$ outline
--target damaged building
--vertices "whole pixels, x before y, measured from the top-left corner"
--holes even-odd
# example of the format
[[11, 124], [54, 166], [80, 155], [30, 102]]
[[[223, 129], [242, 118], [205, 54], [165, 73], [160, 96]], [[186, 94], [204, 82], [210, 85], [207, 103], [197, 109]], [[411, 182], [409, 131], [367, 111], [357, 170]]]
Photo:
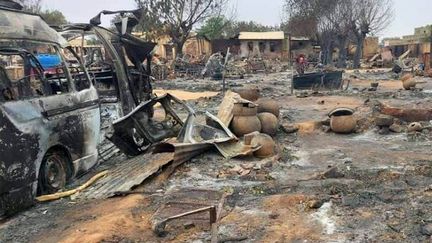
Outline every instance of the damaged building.
[[[201, 58], [203, 57], [208, 58], [213, 52], [211, 42], [207, 37], [198, 34], [193, 32], [190, 35], [183, 47], [183, 54], [184, 54], [192, 58]], [[158, 37], [156, 41], [157, 45], [155, 48], [154, 53], [155, 56], [168, 60], [175, 60], [177, 54], [176, 48], [170, 37], [167, 35], [163, 35]], [[133, 35], [139, 38], [145, 39], [145, 33], [139, 32], [134, 32]]]
[[432, 66], [431, 65], [432, 60], [431, 59], [432, 33], [432, 25], [429, 25], [421, 27], [415, 28], [413, 35], [409, 35], [398, 38], [385, 38], [383, 41], [385, 47], [390, 48], [395, 58], [399, 58], [405, 54], [407, 55], [404, 56], [417, 59], [419, 64], [420, 63], [424, 64], [425, 70], [429, 70]]
[[240, 42], [240, 56], [244, 58], [248, 58], [257, 57], [268, 59], [287, 59], [289, 54], [289, 41], [285, 37], [284, 32], [280, 31], [275, 31], [273, 32], [240, 32], [238, 38]]

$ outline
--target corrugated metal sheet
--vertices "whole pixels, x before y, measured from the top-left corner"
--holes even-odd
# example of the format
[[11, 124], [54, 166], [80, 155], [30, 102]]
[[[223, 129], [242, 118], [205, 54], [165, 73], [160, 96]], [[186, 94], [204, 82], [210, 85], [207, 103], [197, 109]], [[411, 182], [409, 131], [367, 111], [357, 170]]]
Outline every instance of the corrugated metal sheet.
[[103, 199], [111, 197], [120, 192], [126, 192], [141, 184], [148, 178], [159, 171], [164, 166], [173, 161], [174, 153], [164, 153], [160, 154], [145, 154], [122, 162], [110, 170], [106, 176], [98, 181], [92, 186], [78, 195], [78, 198], [93, 199]]
[[239, 35], [238, 39], [243, 40], [283, 40], [285, 37], [284, 32], [280, 31], [275, 31], [273, 32], [240, 32]]

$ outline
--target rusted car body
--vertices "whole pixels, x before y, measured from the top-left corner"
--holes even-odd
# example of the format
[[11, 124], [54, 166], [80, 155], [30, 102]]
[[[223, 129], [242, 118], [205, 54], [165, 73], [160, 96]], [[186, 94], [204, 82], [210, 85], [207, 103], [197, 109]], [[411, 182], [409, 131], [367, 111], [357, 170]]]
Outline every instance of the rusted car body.
[[[0, 215], [12, 212], [33, 203], [35, 195], [54, 192], [64, 187], [66, 183], [80, 173], [86, 171], [97, 163], [98, 154], [97, 147], [100, 136], [100, 112], [98, 95], [83, 65], [79, 62], [71, 63], [67, 59], [79, 58], [69, 46], [67, 41], [45, 23], [40, 16], [22, 12], [19, 5], [12, 4], [8, 1], [0, 1], [0, 190]], [[61, 61], [54, 71], [49, 73], [44, 70], [36, 56], [41, 53], [59, 56]]]

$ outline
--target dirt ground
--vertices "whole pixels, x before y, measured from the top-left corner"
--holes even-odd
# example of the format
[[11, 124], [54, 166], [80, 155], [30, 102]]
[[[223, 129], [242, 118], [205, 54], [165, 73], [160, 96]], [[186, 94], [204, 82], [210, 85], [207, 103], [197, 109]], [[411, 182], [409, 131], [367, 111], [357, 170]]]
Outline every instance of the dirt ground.
[[[260, 74], [252, 75], [240, 80], [227, 80], [229, 87], [234, 90], [240, 87], [259, 87], [262, 96], [277, 100], [281, 106], [280, 124], [301, 124], [299, 132], [288, 134], [280, 129], [274, 139], [277, 143], [278, 155], [267, 159], [249, 157], [226, 160], [215, 151], [209, 151], [180, 166], [167, 180], [156, 177], [135, 189], [135, 194], [103, 200], [81, 200], [70, 198], [38, 205], [0, 223], [0, 242], [209, 242], [212, 237], [208, 214], [201, 214], [168, 223], [164, 236], [158, 236], [152, 231], [155, 215], [169, 214], [203, 206], [217, 204], [222, 194], [227, 195], [223, 208], [218, 231], [218, 242], [430, 242], [432, 233], [432, 134], [430, 128], [411, 135], [405, 132], [382, 134], [373, 122], [376, 101], [398, 107], [412, 107], [432, 108], [432, 79], [421, 78], [420, 90], [404, 91], [400, 82], [387, 70], [344, 73], [344, 78], [351, 81], [348, 89], [337, 91], [297, 91], [290, 93], [290, 73]], [[206, 111], [216, 114], [222, 98], [220, 81], [181, 79], [155, 82], [159, 94], [168, 91], [187, 101], [196, 111], [199, 117]], [[333, 109], [339, 107], [353, 108], [358, 122], [358, 129], [354, 134], [342, 135], [333, 133], [325, 126], [317, 125], [328, 118], [327, 114]], [[372, 81], [380, 83], [377, 91], [367, 91]], [[397, 121], [403, 128], [409, 124], [403, 121]], [[239, 166], [250, 173], [238, 173]]]

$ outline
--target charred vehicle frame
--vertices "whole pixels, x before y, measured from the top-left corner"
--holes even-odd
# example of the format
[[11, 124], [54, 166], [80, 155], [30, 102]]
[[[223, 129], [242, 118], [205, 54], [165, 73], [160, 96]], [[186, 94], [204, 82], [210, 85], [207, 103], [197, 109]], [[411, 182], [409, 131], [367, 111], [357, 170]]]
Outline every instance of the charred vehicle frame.
[[[7, 1], [0, 1], [0, 74], [0, 154], [0, 215], [14, 212], [33, 203], [36, 195], [55, 192], [63, 188], [66, 183], [82, 172], [86, 171], [97, 163], [97, 145], [99, 141], [100, 115], [98, 95], [84, 66], [79, 62], [73, 64], [67, 61], [66, 56], [78, 58], [65, 39], [45, 23], [40, 16], [23, 12], [21, 6]], [[57, 66], [51, 70], [45, 70], [37, 57], [38, 53], [50, 53], [58, 58]]]

